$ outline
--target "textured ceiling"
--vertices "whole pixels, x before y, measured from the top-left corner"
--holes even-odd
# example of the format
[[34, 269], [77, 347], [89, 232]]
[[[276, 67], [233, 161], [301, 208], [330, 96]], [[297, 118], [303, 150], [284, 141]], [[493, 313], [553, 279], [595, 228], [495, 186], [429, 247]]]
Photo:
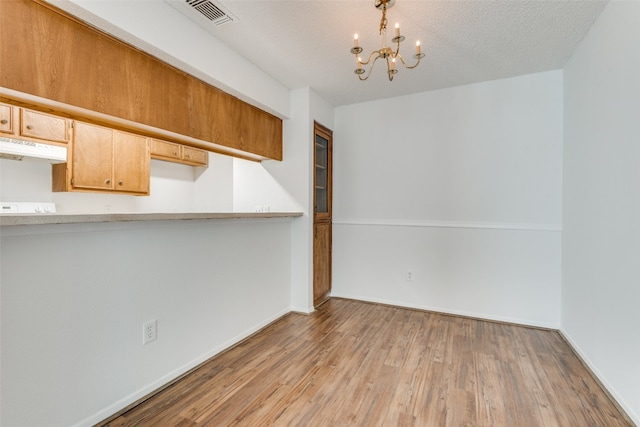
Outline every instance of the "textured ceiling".
[[[378, 32], [380, 13], [374, 6], [374, 0], [214, 0], [238, 18], [237, 22], [207, 29], [210, 33], [290, 89], [309, 87], [334, 106], [342, 105], [562, 68], [602, 10], [607, 1], [581, 0], [436, 0], [398, 0], [388, 12], [389, 31], [393, 33], [393, 25], [398, 21], [406, 38], [400, 49], [411, 58], [416, 40], [420, 40], [425, 57], [418, 68], [411, 70], [400, 69], [393, 81], [389, 81], [381, 63], [377, 65], [368, 81], [359, 81], [354, 73], [355, 59], [349, 51], [353, 44], [353, 33], [359, 33], [364, 58], [382, 43]], [[147, 0], [142, 3], [151, 16], [163, 0]], [[60, 0], [47, 0], [57, 4], [65, 3]], [[118, 2], [124, 0], [99, 0]]]
[[362, 55], [380, 47], [381, 41], [378, 31], [380, 15], [372, 0], [340, 1], [266, 0], [225, 0], [220, 3], [238, 17], [240, 22], [222, 26], [210, 32], [252, 62], [290, 88], [310, 86], [326, 100], [335, 106], [412, 93], [562, 68], [604, 7], [605, 2], [584, 0], [521, 1], [513, 0], [452, 0], [438, 1], [398, 0], [388, 12], [389, 31], [393, 32], [394, 22], [399, 22], [406, 39], [401, 46], [401, 52], [413, 53], [416, 39], [421, 41], [426, 56], [417, 69], [400, 71], [390, 83], [381, 63], [377, 63], [370, 79], [361, 83], [353, 72], [355, 60], [349, 50], [353, 43], [353, 34], [358, 33], [364, 51]]

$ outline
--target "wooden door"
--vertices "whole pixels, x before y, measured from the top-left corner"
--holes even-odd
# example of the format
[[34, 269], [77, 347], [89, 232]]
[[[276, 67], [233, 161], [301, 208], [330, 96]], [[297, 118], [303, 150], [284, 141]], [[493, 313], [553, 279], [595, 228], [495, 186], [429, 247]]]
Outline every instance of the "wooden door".
[[70, 138], [70, 120], [65, 118], [51, 115], [26, 109], [21, 109], [21, 120], [20, 135], [32, 138], [41, 139], [45, 141], [64, 143], [68, 143]]
[[204, 150], [186, 146], [182, 146], [182, 159], [185, 163], [190, 164], [202, 166], [208, 166], [208, 152]]
[[0, 104], [0, 132], [5, 134], [14, 135], [16, 130], [15, 121], [14, 108], [10, 105], [4, 104]]
[[131, 193], [135, 193], [148, 194], [150, 185], [150, 161], [149, 146], [146, 137], [141, 136], [119, 131], [114, 131], [114, 149], [113, 153], [114, 163], [114, 187], [116, 191], [121, 191]]
[[150, 153], [151, 157], [164, 160], [173, 161], [180, 161], [181, 157], [181, 145], [174, 143], [151, 138], [149, 141], [150, 149]]
[[331, 290], [332, 214], [332, 131], [315, 122], [314, 127], [314, 225], [313, 263], [314, 275], [314, 306], [318, 306], [329, 298]]
[[72, 163], [72, 187], [86, 189], [114, 190], [113, 177], [113, 130], [103, 127], [75, 121], [74, 136], [72, 147], [73, 154]]
[[332, 224], [329, 222], [322, 222], [320, 223], [314, 223], [314, 243], [313, 247], [314, 253], [314, 306], [317, 306], [328, 299], [331, 289], [331, 261], [332, 239]]

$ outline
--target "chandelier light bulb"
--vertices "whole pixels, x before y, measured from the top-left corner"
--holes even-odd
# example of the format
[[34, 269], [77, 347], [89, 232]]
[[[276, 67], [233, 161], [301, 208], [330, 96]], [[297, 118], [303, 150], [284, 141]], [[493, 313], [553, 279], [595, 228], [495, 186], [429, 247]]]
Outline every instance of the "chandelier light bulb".
[[399, 23], [396, 23], [395, 26], [395, 36], [398, 37], [400, 36], [400, 28]]

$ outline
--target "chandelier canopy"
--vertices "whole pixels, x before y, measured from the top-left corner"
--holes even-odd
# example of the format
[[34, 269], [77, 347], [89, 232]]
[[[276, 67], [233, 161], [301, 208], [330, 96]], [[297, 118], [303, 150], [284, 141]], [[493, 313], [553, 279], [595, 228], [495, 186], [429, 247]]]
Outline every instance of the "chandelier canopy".
[[377, 50], [373, 50], [365, 62], [359, 55], [364, 50], [359, 45], [358, 34], [354, 34], [354, 45], [349, 51], [356, 56], [357, 67], [354, 71], [360, 80], [367, 80], [377, 60], [382, 59], [386, 61], [388, 78], [391, 82], [394, 76], [398, 71], [396, 67], [398, 60], [406, 69], [412, 69], [417, 67], [425, 54], [421, 52], [420, 42], [416, 41], [414, 57], [417, 61], [412, 65], [408, 65], [403, 57], [400, 53], [400, 43], [404, 41], [405, 37], [400, 32], [400, 28], [398, 23], [395, 24], [395, 34], [391, 41], [395, 45], [395, 49], [388, 46], [386, 38], [387, 22], [386, 12], [394, 5], [396, 0], [374, 0], [374, 6], [382, 12], [379, 30], [382, 41], [382, 47]]

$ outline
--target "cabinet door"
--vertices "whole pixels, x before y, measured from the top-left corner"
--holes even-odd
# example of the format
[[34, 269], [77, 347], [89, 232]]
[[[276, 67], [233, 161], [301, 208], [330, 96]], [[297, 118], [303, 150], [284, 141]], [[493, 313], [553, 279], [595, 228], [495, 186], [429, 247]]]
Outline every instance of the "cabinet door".
[[314, 236], [313, 243], [314, 249], [313, 254], [314, 288], [314, 306], [318, 306], [328, 298], [331, 290], [331, 259], [332, 237], [332, 224], [328, 222], [314, 224]]
[[150, 159], [149, 146], [146, 137], [141, 136], [119, 131], [114, 131], [113, 147], [114, 167], [114, 180], [115, 190], [132, 193], [148, 194], [150, 185]]
[[162, 159], [179, 161], [181, 158], [181, 145], [174, 143], [151, 138], [150, 141], [150, 153], [152, 157]]
[[74, 137], [72, 147], [72, 169], [71, 184], [72, 188], [85, 189], [114, 190], [113, 175], [113, 130], [98, 126], [80, 122], [75, 122]]
[[25, 109], [21, 109], [21, 118], [20, 135], [45, 141], [64, 143], [70, 142], [70, 122], [68, 119], [34, 111]]
[[186, 146], [182, 146], [182, 159], [187, 163], [195, 165], [199, 165], [206, 166], [208, 163], [208, 152], [204, 150], [194, 148]]
[[15, 123], [14, 108], [10, 105], [4, 104], [0, 104], [0, 133], [11, 135], [15, 134], [16, 127]]

